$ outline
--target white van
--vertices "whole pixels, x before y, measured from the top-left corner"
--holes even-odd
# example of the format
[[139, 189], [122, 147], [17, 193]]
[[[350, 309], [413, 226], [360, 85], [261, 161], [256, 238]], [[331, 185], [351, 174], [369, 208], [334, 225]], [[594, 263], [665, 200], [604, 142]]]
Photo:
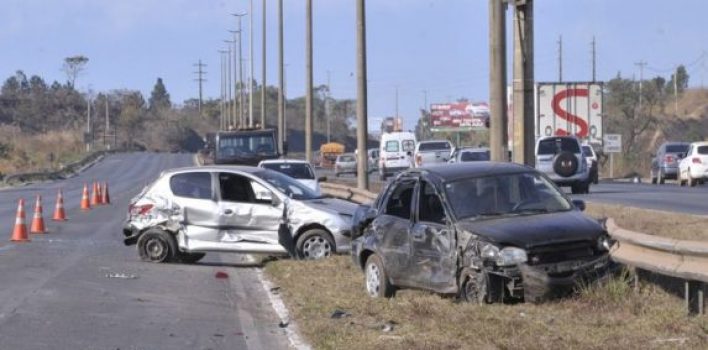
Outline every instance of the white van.
[[414, 134], [410, 132], [393, 132], [382, 134], [380, 143], [379, 166], [379, 173], [381, 181], [385, 181], [387, 176], [395, 174], [397, 172], [408, 169], [412, 166], [413, 160], [413, 154], [416, 144], [416, 138]]

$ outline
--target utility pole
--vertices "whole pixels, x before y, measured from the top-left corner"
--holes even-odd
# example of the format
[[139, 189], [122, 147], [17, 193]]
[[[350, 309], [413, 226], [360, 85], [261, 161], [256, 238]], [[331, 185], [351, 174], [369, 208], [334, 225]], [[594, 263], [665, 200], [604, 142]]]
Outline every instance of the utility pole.
[[[398, 124], [399, 110], [399, 88], [397, 84], [395, 87], [395, 119], [394, 124], [395, 126], [397, 122]], [[401, 130], [396, 130], [399, 131]]]
[[596, 82], [596, 43], [595, 36], [593, 36], [591, 44], [592, 58], [592, 82]]
[[253, 83], [254, 65], [253, 54], [253, 18], [254, 20], [253, 11], [253, 0], [250, 0], [250, 18], [249, 22], [250, 28], [249, 36], [250, 34], [249, 46], [250, 58], [249, 65], [250, 63], [249, 78], [249, 127], [253, 127], [253, 92], [254, 88]]
[[225, 105], [226, 99], [226, 71], [225, 67], [226, 63], [225, 54], [228, 52], [224, 50], [219, 50], [221, 61], [221, 85], [220, 118], [220, 129], [225, 131], [226, 127], [226, 103]]
[[265, 129], [266, 103], [266, 43], [266, 0], [262, 0], [262, 77], [261, 100], [261, 129]]
[[643, 77], [643, 72], [644, 68], [647, 64], [647, 62], [641, 60], [638, 62], [634, 64], [638, 66], [639, 66], [640, 70], [639, 89], [639, 111], [641, 117], [642, 109], [642, 103], [643, 97], [642, 97]]
[[196, 76], [198, 77], [194, 80], [198, 82], [199, 91], [198, 110], [201, 117], [202, 114], [203, 92], [203, 82], [207, 81], [203, 77], [206, 72], [202, 69], [207, 65], [202, 63], [201, 59], [199, 59], [198, 63], [197, 63], [193, 65], [197, 67], [197, 72], [193, 72], [198, 75]]
[[84, 137], [86, 144], [86, 152], [90, 152], [91, 148], [91, 100], [90, 91], [88, 95], [87, 93], [87, 117], [86, 136]]
[[678, 95], [677, 90], [678, 84], [677, 86], [678, 70], [678, 66], [676, 66], [676, 67], [673, 79], [675, 103], [675, 116], [678, 116]]
[[313, 115], [313, 58], [312, 35], [312, 0], [306, 0], [306, 47], [305, 51], [306, 57], [306, 108], [305, 112], [306, 116], [305, 125], [305, 143], [306, 159], [309, 164], [312, 159]]
[[237, 48], [236, 43], [240, 43], [237, 37], [238, 31], [227, 30], [232, 34], [233, 39], [231, 41], [233, 48], [233, 56], [231, 61], [233, 61], [233, 82], [231, 82], [231, 74], [229, 77], [229, 85], [233, 87], [233, 99], [232, 108], [231, 112], [233, 121], [232, 124], [235, 128], [236, 125], [242, 126], [241, 115], [239, 113], [239, 122], [236, 121], [238, 103], [237, 102], [240, 98], [239, 87], [237, 83], [237, 75], [238, 71], [236, 67], [238, 63], [237, 60]]
[[427, 114], [428, 108], [428, 91], [426, 90], [422, 90], [424, 97], [424, 109], [426, 112]]
[[517, 2], [514, 6], [515, 14], [513, 22], [514, 57], [513, 62], [513, 150], [512, 154], [514, 162], [527, 165], [533, 167], [535, 162], [534, 150], [535, 144], [534, 111], [534, 61], [533, 18], [533, 0], [527, 0], [523, 3]]
[[330, 143], [331, 141], [331, 119], [330, 121], [331, 115], [330, 107], [331, 97], [331, 81], [330, 72], [331, 71], [327, 70], [327, 93], [325, 103], [325, 114], [327, 129], [327, 142]]
[[283, 155], [285, 138], [285, 128], [284, 121], [285, 111], [284, 88], [285, 83], [284, 78], [284, 53], [283, 8], [283, 0], [278, 0], [278, 12], [279, 32], [278, 36], [279, 40], [279, 54], [278, 52], [279, 59], [278, 63], [279, 71], [278, 73], [279, 77], [278, 102], [278, 120], [277, 125], [278, 131], [279, 153]]
[[[558, 72], [558, 77], [559, 75], [558, 81], [561, 82], [563, 81], [562, 74], [563, 70], [562, 63], [562, 35], [559, 35], [559, 38], [557, 42], [558, 46], [558, 67], [559, 71]], [[514, 33], [516, 34], [518, 28], [515, 27], [515, 29]]]
[[[109, 107], [108, 94], [106, 94], [105, 103], [105, 127], [103, 140], [104, 144], [104, 149], [106, 146], [106, 140], [108, 136], [109, 130], [110, 132], [109, 113]], [[109, 142], [108, 149], [110, 149], [110, 144]]]
[[228, 53], [226, 68], [227, 66], [226, 76], [225, 80], [227, 88], [226, 89], [227, 94], [226, 111], [226, 119], [227, 123], [226, 127], [230, 130], [233, 125], [232, 110], [231, 106], [233, 94], [232, 93], [232, 85], [230, 84], [230, 80], [232, 68], [232, 57], [233, 52], [232, 47], [233, 42], [229, 40], [223, 40], [228, 46], [227, 55]]
[[246, 15], [246, 13], [236, 13], [232, 15], [238, 18], [238, 30], [236, 31], [238, 35], [238, 61], [239, 89], [239, 122], [241, 127], [246, 125], [244, 114], [244, 103], [245, 99], [243, 78], [242, 61], [242, 17]]
[[286, 143], [288, 139], [288, 135], [287, 130], [288, 130], [287, 123], [288, 118], [287, 117], [287, 64], [284, 64], [283, 87], [283, 96], [284, 100], [283, 107], [283, 131], [284, 129], [283, 139]]
[[490, 23], [489, 27], [490, 57], [490, 113], [491, 113], [489, 142], [490, 141], [491, 160], [496, 161], [506, 161], [508, 156], [507, 150], [507, 122], [506, 79], [506, 48], [505, 3], [501, 0], [489, 0], [489, 16]]
[[356, 20], [357, 60], [357, 151], [360, 161], [357, 162], [357, 188], [368, 190], [369, 186], [368, 171], [368, 158], [367, 154], [368, 134], [367, 95], [366, 41], [366, 19], [365, 0], [356, 0]]

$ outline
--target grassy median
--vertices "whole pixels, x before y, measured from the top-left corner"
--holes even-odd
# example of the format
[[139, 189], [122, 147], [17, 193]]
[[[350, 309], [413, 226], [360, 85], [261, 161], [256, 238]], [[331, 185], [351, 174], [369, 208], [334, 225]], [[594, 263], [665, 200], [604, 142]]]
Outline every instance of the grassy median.
[[266, 272], [277, 286], [302, 334], [317, 349], [561, 349], [708, 348], [708, 316], [687, 318], [681, 300], [650, 284], [643, 285], [638, 292], [633, 291], [626, 279], [619, 278], [599, 287], [589, 287], [576, 296], [563, 300], [542, 304], [490, 305], [479, 306], [460, 302], [451, 297], [445, 297], [421, 291], [403, 290], [390, 300], [372, 299], [365, 294], [363, 274], [348, 256], [338, 256], [324, 261], [310, 262], [286, 260], [270, 262], [266, 266]]

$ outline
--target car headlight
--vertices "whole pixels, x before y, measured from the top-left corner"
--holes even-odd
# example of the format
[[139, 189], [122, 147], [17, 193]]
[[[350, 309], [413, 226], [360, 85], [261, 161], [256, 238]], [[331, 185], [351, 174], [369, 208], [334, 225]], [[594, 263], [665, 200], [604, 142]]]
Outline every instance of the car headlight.
[[496, 261], [498, 266], [509, 266], [518, 264], [526, 262], [528, 260], [527, 255], [525, 250], [519, 248], [513, 247], [507, 247], [500, 250], [499, 255]]
[[487, 243], [481, 247], [480, 252], [481, 257], [486, 260], [494, 261], [497, 266], [510, 266], [526, 262], [528, 259], [525, 250], [514, 247], [507, 247], [500, 249], [494, 245]]
[[604, 235], [600, 237], [599, 236], [597, 243], [597, 250], [602, 251], [609, 251], [614, 243], [612, 239], [605, 235]]

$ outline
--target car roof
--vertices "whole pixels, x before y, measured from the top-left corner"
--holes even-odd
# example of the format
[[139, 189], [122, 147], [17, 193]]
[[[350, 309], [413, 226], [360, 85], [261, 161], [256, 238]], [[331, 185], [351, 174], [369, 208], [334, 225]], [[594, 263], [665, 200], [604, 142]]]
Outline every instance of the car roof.
[[165, 170], [161, 175], [166, 175], [182, 173], [199, 172], [239, 172], [252, 174], [256, 172], [265, 171], [265, 169], [257, 167], [249, 166], [235, 166], [231, 165], [225, 166], [217, 166], [211, 165], [209, 166], [200, 166], [184, 167]]
[[522, 164], [506, 162], [479, 161], [477, 162], [469, 162], [448, 164], [440, 166], [433, 166], [407, 170], [404, 174], [412, 174], [419, 173], [431, 180], [441, 183], [454, 181], [462, 179], [495, 175], [502, 175], [536, 171], [534, 169]]
[[272, 159], [268, 160], [260, 161], [259, 165], [262, 164], [283, 164], [287, 163], [296, 164], [309, 164], [308, 162], [304, 160], [294, 159]]
[[442, 139], [440, 140], [431, 140], [419, 141], [419, 143], [436, 143], [440, 142], [451, 143], [447, 140]]
[[563, 138], [567, 139], [571, 139], [578, 140], [579, 141], [577, 137], [572, 135], [566, 135], [560, 136], [562, 135], [557, 135], [555, 136], [544, 136], [539, 138], [538, 141], [542, 141], [550, 139], [563, 139]]
[[490, 150], [489, 148], [483, 147], [464, 147], [460, 148], [460, 151], [467, 152], [489, 152]]
[[697, 142], [693, 142], [690, 144], [697, 146], [701, 146], [708, 145], [708, 141], [695, 141]]

